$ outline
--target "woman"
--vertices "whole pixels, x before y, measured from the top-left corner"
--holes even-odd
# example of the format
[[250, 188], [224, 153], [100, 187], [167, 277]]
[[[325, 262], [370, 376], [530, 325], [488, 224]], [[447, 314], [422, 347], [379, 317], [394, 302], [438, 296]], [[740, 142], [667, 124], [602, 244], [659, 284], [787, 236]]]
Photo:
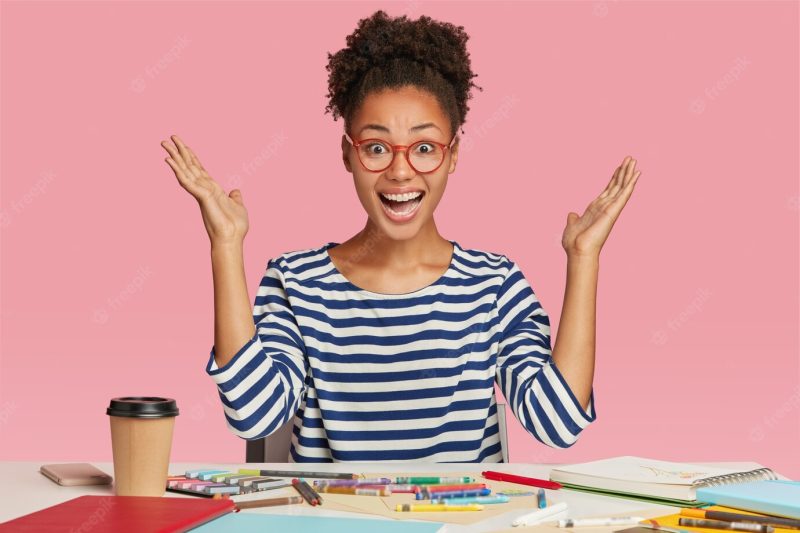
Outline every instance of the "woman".
[[269, 260], [251, 314], [241, 252], [249, 223], [240, 190], [227, 194], [208, 174], [194, 153], [176, 136], [162, 143], [178, 182], [198, 200], [205, 227], [210, 237], [215, 300], [215, 340], [206, 369], [218, 387], [229, 429], [246, 440], [267, 436], [294, 417], [290, 462], [372, 461], [495, 462], [502, 461], [494, 385], [497, 381], [518, 420], [538, 440], [551, 447], [569, 447], [595, 418], [592, 390], [595, 335], [595, 302], [600, 250], [637, 180], [634, 159], [625, 158], [608, 185], [581, 216], [570, 212], [561, 242], [568, 256], [567, 286], [557, 342], [551, 351], [549, 318], [516, 264], [505, 255], [466, 248], [439, 235], [433, 215], [457, 163], [459, 139], [456, 133], [465, 120], [472, 76], [464, 29], [423, 16], [414, 21], [377, 11], [347, 37], [348, 47], [329, 57], [329, 111], [344, 118], [343, 159], [368, 218], [363, 229], [345, 242], [289, 252]]

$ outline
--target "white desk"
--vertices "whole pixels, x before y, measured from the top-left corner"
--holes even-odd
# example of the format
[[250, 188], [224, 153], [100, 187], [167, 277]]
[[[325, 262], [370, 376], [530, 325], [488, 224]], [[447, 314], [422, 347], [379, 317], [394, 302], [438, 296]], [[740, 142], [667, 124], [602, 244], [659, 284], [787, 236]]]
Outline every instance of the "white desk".
[[[0, 523], [81, 495], [110, 495], [114, 493], [111, 486], [66, 487], [57, 485], [39, 472], [40, 464], [71, 462], [59, 460], [43, 460], [36, 462], [0, 462]], [[218, 468], [222, 470], [234, 470], [240, 468], [253, 468], [287, 470], [349, 472], [400, 472], [417, 471], [445, 472], [488, 469], [547, 479], [552, 464], [490, 463], [387, 463], [383, 464], [363, 463], [329, 463], [325, 464], [295, 463], [170, 463], [169, 473], [173, 474], [199, 468]], [[618, 514], [631, 514], [648, 517], [676, 512], [677, 508], [638, 501], [566, 490], [548, 491], [548, 500], [555, 502], [566, 501], [569, 506], [568, 517], [604, 516]], [[469, 526], [447, 524], [440, 533], [470, 533], [540, 530], [555, 529], [548, 526], [511, 527], [511, 521], [516, 517], [527, 512], [512, 511]], [[293, 506], [247, 509], [241, 512], [263, 512], [271, 514], [293, 514], [312, 513], [323, 516], [342, 516], [368, 518], [378, 518], [373, 516], [324, 509], [324, 505], [316, 507]], [[702, 463], [740, 468], [758, 468], [758, 463]], [[109, 462], [92, 462], [95, 466], [113, 476], [113, 465]], [[617, 526], [613, 528], [592, 528], [592, 533], [606, 532], [625, 528]], [[194, 497], [167, 491], [166, 497]]]

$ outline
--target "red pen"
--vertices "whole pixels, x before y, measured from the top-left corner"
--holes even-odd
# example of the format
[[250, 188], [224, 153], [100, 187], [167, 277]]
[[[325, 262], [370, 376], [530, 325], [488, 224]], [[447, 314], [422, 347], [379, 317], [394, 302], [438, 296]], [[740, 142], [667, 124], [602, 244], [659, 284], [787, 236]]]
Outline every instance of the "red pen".
[[542, 488], [551, 489], [559, 489], [563, 487], [560, 483], [552, 481], [499, 472], [491, 471], [485, 471], [480, 474], [487, 479], [501, 481], [505, 481]]

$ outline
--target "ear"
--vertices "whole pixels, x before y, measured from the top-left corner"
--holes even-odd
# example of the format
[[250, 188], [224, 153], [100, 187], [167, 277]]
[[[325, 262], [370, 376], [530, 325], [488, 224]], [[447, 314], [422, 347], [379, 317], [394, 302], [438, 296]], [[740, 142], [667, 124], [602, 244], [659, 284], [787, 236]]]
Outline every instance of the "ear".
[[450, 163], [449, 167], [448, 174], [453, 173], [455, 170], [458, 157], [458, 149], [460, 142], [460, 137], [457, 136], [455, 141], [452, 146], [451, 151]]
[[343, 161], [346, 169], [349, 173], [352, 173], [352, 170], [349, 159], [348, 154], [351, 145], [343, 133], [341, 140], [342, 154]]

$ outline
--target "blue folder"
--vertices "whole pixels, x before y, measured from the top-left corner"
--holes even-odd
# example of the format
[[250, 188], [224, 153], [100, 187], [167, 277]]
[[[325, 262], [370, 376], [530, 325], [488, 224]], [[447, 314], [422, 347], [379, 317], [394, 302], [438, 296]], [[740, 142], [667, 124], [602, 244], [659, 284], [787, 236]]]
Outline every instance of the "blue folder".
[[800, 519], [800, 482], [780, 480], [767, 480], [710, 487], [698, 488], [696, 492], [696, 497], [698, 501], [706, 502], [747, 511], [774, 515], [791, 518]]
[[344, 532], [349, 533], [435, 533], [441, 529], [444, 524], [439, 522], [425, 522], [405, 520], [331, 517], [304, 515], [277, 515], [243, 511], [238, 513], [229, 513], [192, 529], [190, 533], [261, 533], [268, 532], [317, 533], [323, 532], [328, 533]]

